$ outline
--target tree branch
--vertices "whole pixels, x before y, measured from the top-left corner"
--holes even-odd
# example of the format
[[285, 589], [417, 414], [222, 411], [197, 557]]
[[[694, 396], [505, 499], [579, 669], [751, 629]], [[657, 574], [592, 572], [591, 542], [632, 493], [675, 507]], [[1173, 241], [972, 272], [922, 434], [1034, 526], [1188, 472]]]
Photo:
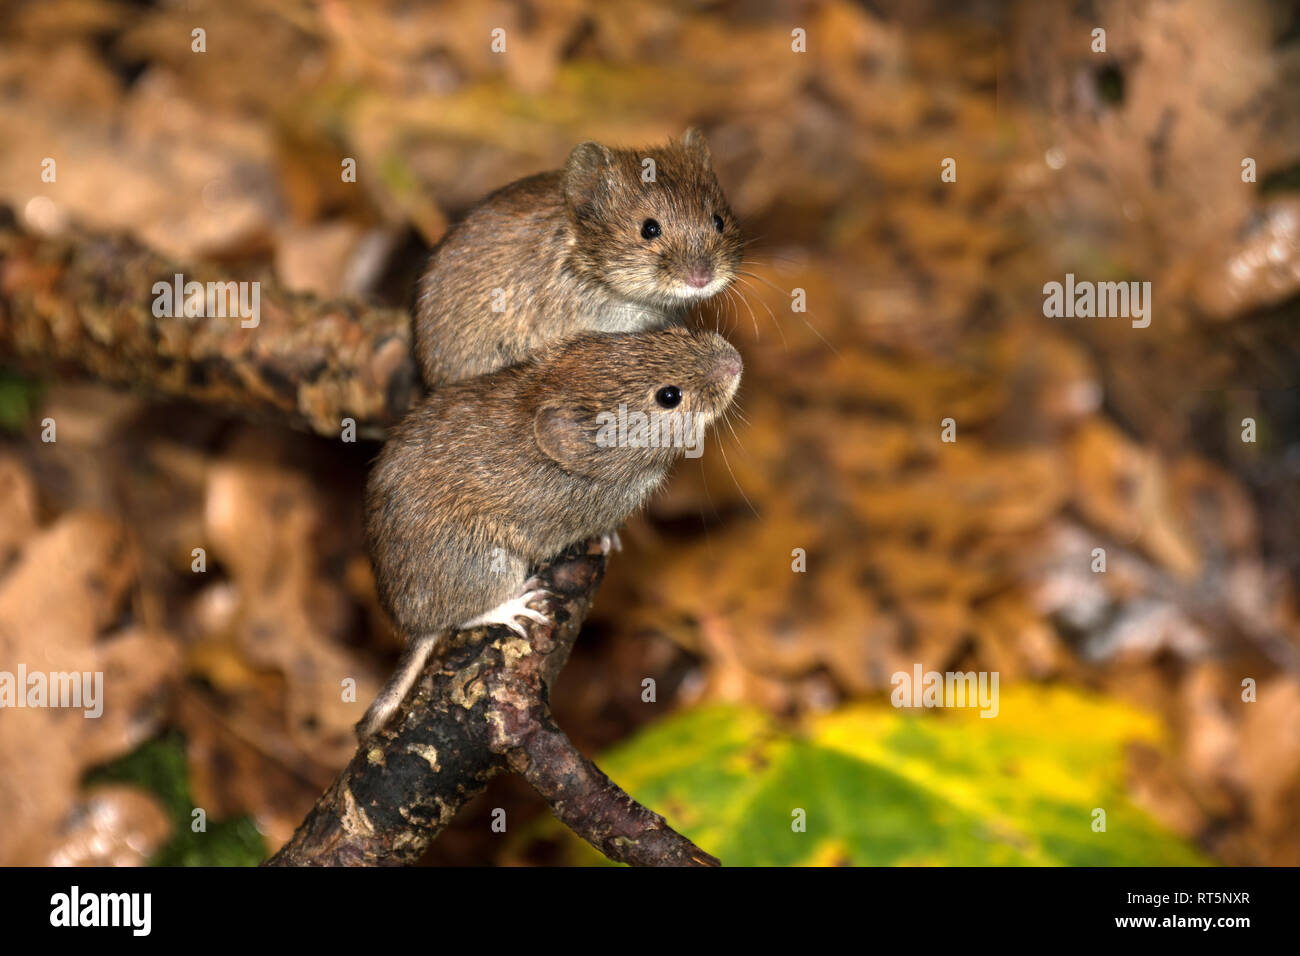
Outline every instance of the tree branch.
[[662, 817], [636, 802], [585, 757], [547, 715], [534, 720], [536, 725], [516, 752], [524, 760], [523, 775], [551, 806], [558, 819], [609, 858], [637, 866], [719, 866], [719, 861], [670, 828]]
[[462, 806], [482, 791], [491, 777], [506, 771], [521, 773], [549, 803], [559, 819], [611, 859], [635, 865], [718, 865], [718, 861], [669, 828], [662, 818], [634, 801], [581, 754], [554, 722], [548, 705], [549, 689], [566, 661], [604, 572], [605, 555], [597, 539], [567, 552], [540, 570], [541, 587], [556, 595], [543, 609], [553, 624], [523, 623], [529, 635], [525, 640], [501, 625], [455, 632], [434, 655], [413, 692], [377, 738], [361, 745], [351, 761], [310, 812], [288, 843], [265, 864], [272, 866], [405, 865], [415, 863]]
[[88, 378], [163, 395], [228, 406], [256, 416], [271, 417], [330, 436], [339, 436], [344, 417], [355, 420], [359, 434], [377, 437], [402, 414], [419, 389], [410, 347], [410, 319], [404, 310], [373, 308], [346, 302], [324, 303], [289, 293], [270, 282], [260, 282], [258, 326], [244, 329], [240, 316], [154, 316], [155, 282], [174, 283], [176, 274], [209, 283], [233, 278], [205, 266], [202, 275], [158, 256], [128, 238], [83, 234], [70, 239], [38, 237], [22, 230], [7, 209], [0, 206], [0, 359], [28, 373]]

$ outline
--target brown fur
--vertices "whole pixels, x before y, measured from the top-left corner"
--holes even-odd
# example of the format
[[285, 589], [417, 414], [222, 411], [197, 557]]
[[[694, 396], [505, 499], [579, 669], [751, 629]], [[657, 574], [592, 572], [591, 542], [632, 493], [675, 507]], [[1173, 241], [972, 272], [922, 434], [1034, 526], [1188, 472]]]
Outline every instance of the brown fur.
[[[438, 243], [422, 281], [415, 325], [415, 350], [426, 384], [431, 387], [493, 371], [526, 359], [544, 345], [589, 332], [627, 332], [660, 328], [683, 322], [690, 303], [715, 295], [734, 279], [743, 251], [738, 225], [711, 168], [708, 148], [698, 130], [689, 130], [682, 141], [646, 150], [610, 149], [590, 141], [575, 148], [564, 169], [535, 175], [504, 187], [483, 200]], [[686, 274], [702, 266], [711, 269], [717, 280], [702, 291], [685, 286]], [[658, 221], [663, 234], [649, 241], [640, 234], [645, 219]], [[654, 159], [656, 182], [642, 183], [642, 160]], [[721, 216], [725, 230], [718, 234], [713, 215]]]
[[478, 378], [441, 387], [414, 408], [390, 436], [369, 479], [366, 497], [366, 531], [380, 598], [397, 625], [410, 637], [454, 627], [519, 594], [530, 568], [576, 542], [615, 530], [658, 486], [682, 448], [600, 447], [596, 441], [599, 412], [660, 410], [654, 396], [663, 385], [678, 385], [684, 396], [677, 409], [702, 415], [707, 424], [729, 404], [740, 376], [740, 356], [723, 338], [712, 333], [671, 328], [635, 334], [591, 334], [551, 347], [529, 361]]

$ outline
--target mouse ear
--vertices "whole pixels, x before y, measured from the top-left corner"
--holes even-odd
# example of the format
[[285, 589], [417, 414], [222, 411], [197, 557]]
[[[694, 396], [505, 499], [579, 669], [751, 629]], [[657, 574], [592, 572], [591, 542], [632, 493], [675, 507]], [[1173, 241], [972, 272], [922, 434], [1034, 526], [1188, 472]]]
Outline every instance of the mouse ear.
[[695, 153], [707, 164], [711, 158], [709, 147], [701, 130], [695, 126], [686, 130], [683, 139], [683, 145], [689, 150]]
[[553, 405], [542, 405], [535, 414], [534, 423], [535, 438], [541, 451], [567, 472], [581, 474], [589, 470], [592, 457], [596, 450], [590, 425], [590, 418], [572, 407]]
[[568, 158], [564, 172], [564, 189], [566, 197], [573, 207], [578, 208], [591, 205], [607, 171], [613, 162], [613, 156], [608, 148], [594, 141], [586, 141], [576, 146]]

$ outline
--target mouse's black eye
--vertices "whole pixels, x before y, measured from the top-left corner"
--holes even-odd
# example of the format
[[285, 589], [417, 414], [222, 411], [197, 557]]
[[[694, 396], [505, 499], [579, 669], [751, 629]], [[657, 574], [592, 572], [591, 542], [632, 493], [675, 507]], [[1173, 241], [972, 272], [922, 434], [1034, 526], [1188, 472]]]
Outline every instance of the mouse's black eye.
[[723, 233], [725, 225], [723, 220], [720, 215], [715, 214], [713, 217], [715, 228], [718, 233]]
[[661, 227], [657, 220], [652, 218], [644, 221], [641, 230], [641, 236], [645, 239], [650, 240], [661, 236]]
[[679, 387], [672, 385], [662, 386], [656, 393], [655, 400], [662, 407], [671, 409], [677, 406], [682, 401], [682, 393]]

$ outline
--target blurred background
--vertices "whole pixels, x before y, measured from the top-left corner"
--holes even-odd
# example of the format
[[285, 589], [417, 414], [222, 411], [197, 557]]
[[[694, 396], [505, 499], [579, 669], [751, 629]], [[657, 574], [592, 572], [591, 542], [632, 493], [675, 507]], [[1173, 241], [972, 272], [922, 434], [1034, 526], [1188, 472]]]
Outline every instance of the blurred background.
[[[1066, 3], [547, 0], [543, 2], [9, 0], [0, 4], [0, 326], [35, 302], [61, 334], [57, 250], [122, 236], [201, 278], [212, 269], [350, 308], [407, 309], [430, 246], [477, 198], [519, 177], [558, 166], [579, 140], [643, 146], [702, 127], [721, 182], [753, 243], [738, 297], [702, 311], [745, 355], [741, 412], [630, 526], [552, 702], [560, 724], [614, 779], [727, 864], [1300, 863], [1300, 329], [1300, 4], [1201, 0]], [[0, 710], [0, 864], [255, 863], [281, 844], [353, 752], [352, 729], [401, 647], [378, 608], [360, 534], [361, 487], [378, 445], [140, 388], [111, 388], [42, 364], [31, 343], [0, 358], [0, 669], [104, 671], [104, 717], [57, 709]], [[435, 842], [430, 864], [591, 863], [521, 779], [499, 778]], [[998, 672], [1000, 713], [892, 708], [891, 675], [923, 670]], [[1151, 321], [1044, 317], [1043, 284], [1079, 279], [1151, 282]], [[344, 677], [358, 681], [358, 702], [339, 700]], [[489, 827], [495, 807], [507, 810], [507, 833]]]

